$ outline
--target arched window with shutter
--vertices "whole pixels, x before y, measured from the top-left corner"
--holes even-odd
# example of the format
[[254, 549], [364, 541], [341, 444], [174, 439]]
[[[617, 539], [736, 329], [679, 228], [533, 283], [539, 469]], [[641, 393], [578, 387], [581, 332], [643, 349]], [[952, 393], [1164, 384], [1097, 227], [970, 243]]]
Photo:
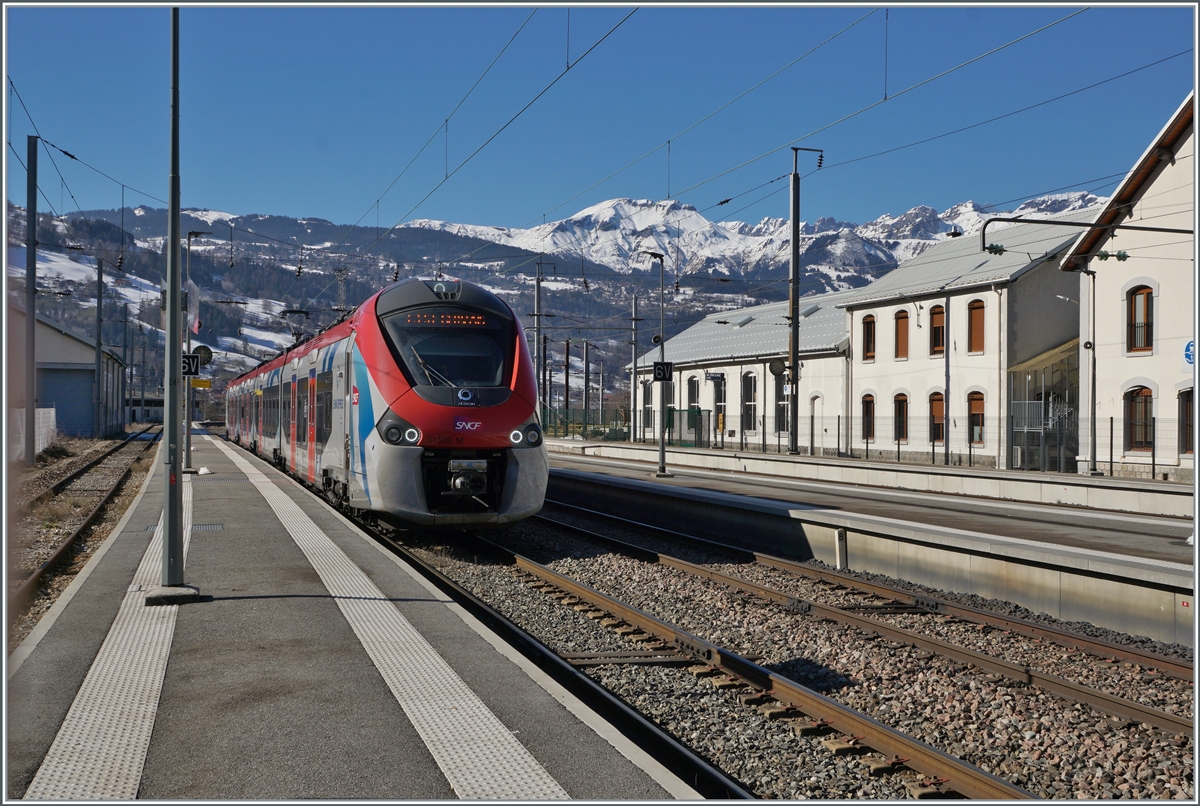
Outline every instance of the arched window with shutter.
[[982, 445], [984, 441], [984, 395], [980, 392], [973, 392], [967, 395], [967, 403], [972, 444]]
[[983, 353], [985, 349], [985, 341], [984, 314], [985, 308], [983, 300], [977, 299], [968, 303], [968, 353]]
[[1132, 352], [1153, 350], [1153, 291], [1149, 287], [1140, 286], [1130, 290], [1128, 297], [1127, 310], [1127, 351]]
[[873, 361], [875, 357], [875, 317], [872, 315], [863, 316], [862, 324], [863, 352], [863, 361]]
[[929, 400], [930, 422], [930, 441], [936, 443], [942, 443], [945, 435], [944, 398], [942, 392], [935, 392], [930, 395]]
[[864, 441], [873, 441], [875, 437], [874, 423], [875, 411], [875, 401], [873, 395], [868, 394], [863, 396], [862, 401], [862, 433]]
[[894, 439], [897, 441], [907, 441], [908, 437], [908, 398], [906, 394], [897, 394], [894, 398]]
[[1139, 386], [1128, 391], [1124, 397], [1125, 433], [1125, 450], [1130, 451], [1150, 451], [1154, 448], [1153, 393], [1149, 388]]
[[945, 346], [945, 309], [940, 304], [931, 308], [930, 313], [930, 356], [940, 356], [944, 354]]
[[908, 355], [909, 315], [906, 310], [901, 310], [895, 313], [895, 358], [900, 359], [907, 359]]

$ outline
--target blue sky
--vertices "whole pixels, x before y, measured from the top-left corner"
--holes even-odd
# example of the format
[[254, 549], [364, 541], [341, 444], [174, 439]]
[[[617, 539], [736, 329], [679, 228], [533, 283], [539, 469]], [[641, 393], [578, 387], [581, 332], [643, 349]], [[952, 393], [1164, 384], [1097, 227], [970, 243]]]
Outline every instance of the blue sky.
[[[872, 6], [638, 7], [558, 6], [182, 7], [180, 17], [181, 204], [239, 214], [275, 214], [385, 227], [419, 217], [517, 228], [561, 218], [609, 198], [679, 198], [717, 221], [788, 217], [786, 180], [754, 189], [791, 171], [791, 145], [825, 149], [824, 169], [815, 173], [816, 155], [801, 153], [802, 219], [828, 216], [857, 224], [925, 204], [940, 210], [968, 199], [1010, 210], [1026, 198], [1061, 189], [1109, 192], [1195, 85], [1194, 6], [877, 7]], [[126, 204], [166, 207], [170, 161], [170, 7], [5, 6], [7, 199], [24, 206], [26, 136], [36, 132], [93, 168], [44, 150], [40, 160], [41, 210], [118, 208], [124, 183]], [[1098, 84], [1103, 85], [958, 134], [862, 160]], [[703, 119], [791, 63], [784, 71], [701, 123]]]

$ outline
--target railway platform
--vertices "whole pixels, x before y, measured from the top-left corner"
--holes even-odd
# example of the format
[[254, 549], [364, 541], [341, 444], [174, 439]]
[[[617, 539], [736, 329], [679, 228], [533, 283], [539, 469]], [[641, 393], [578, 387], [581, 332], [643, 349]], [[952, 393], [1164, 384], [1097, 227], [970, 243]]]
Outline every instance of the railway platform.
[[170, 799], [562, 800], [688, 799], [700, 796], [397, 557], [365, 538], [341, 515], [267, 464], [199, 428], [193, 432], [193, 472], [183, 475], [185, 582], [199, 589], [199, 602], [148, 607], [144, 599], [161, 581], [163, 465], [158, 461], [125, 517], [26, 641], [7, 659], [7, 799], [91, 800]]
[[[1192, 518], [1195, 507], [1193, 485], [1145, 479], [971, 467], [917, 464], [837, 457], [781, 454], [742, 450], [732, 446], [722, 449], [667, 447], [665, 451], [667, 466], [756, 474], [761, 476], [923, 493], [935, 493], [1010, 502], [1090, 508], [1160, 516]], [[552, 456], [581, 456], [657, 464], [659, 449], [654, 441], [635, 443], [549, 438], [545, 441]]]

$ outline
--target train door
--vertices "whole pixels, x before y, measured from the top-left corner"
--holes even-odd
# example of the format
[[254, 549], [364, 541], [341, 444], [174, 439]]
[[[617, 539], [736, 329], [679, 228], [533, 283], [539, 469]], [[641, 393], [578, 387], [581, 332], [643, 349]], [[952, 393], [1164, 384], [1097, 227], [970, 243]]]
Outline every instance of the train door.
[[290, 415], [288, 424], [289, 430], [289, 451], [288, 470], [295, 473], [296, 465], [296, 441], [297, 437], [296, 428], [297, 403], [296, 394], [297, 386], [296, 375], [293, 373], [288, 384], [288, 394], [290, 403], [289, 410]]
[[[333, 352], [331, 365], [337, 367], [333, 372], [333, 384], [331, 404], [331, 436], [327, 446], [332, 451], [333, 459], [337, 467], [348, 470], [348, 432], [346, 419], [347, 409], [345, 404], [346, 390], [346, 376], [345, 369], [339, 366], [336, 347]], [[342, 451], [341, 456], [336, 455], [338, 450]]]
[[310, 481], [315, 481], [316, 475], [316, 436], [317, 422], [320, 415], [317, 405], [317, 373], [316, 368], [310, 368], [308, 374], [307, 435], [307, 476]]
[[350, 458], [347, 465], [350, 469], [350, 479], [358, 483], [351, 485], [351, 502], [357, 506], [370, 503], [369, 482], [366, 464], [365, 443], [374, 424], [373, 410], [370, 388], [370, 378], [352, 337], [347, 343], [346, 362], [347, 383], [346, 404], [348, 410], [347, 445]]

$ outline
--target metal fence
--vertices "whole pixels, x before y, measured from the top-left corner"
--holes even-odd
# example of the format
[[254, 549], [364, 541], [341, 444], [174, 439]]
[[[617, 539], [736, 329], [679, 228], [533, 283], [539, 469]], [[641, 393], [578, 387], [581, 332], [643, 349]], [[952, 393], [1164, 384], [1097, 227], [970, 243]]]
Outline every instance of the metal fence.
[[[50, 407], [35, 409], [35, 455], [54, 444], [57, 437], [56, 408]], [[8, 461], [16, 461], [25, 459], [25, 435], [26, 425], [24, 408], [9, 410], [8, 431]]]
[[[797, 453], [803, 456], [842, 457], [894, 463], [1011, 469], [1024, 471], [1075, 473], [1086, 470], [1090, 422], [1072, 407], [1057, 404], [1053, 398], [1046, 401], [1012, 401], [1003, 422], [999, 417], [951, 411], [949, 419], [926, 414], [897, 417], [895, 412], [877, 410], [873, 418], [803, 415], [798, 420]], [[1097, 423], [1097, 470], [1106, 474], [1190, 480], [1195, 437], [1191, 418], [1155, 417], [1132, 426], [1119, 418], [1101, 417]], [[695, 408], [682, 411], [670, 406], [665, 413], [665, 443], [675, 447], [781, 454], [788, 453], [789, 439], [787, 417], [753, 416]], [[615, 410], [547, 409], [542, 421], [548, 437], [629, 442], [630, 430], [626, 409]], [[632, 440], [655, 445], [659, 439], [659, 412], [641, 410]]]

